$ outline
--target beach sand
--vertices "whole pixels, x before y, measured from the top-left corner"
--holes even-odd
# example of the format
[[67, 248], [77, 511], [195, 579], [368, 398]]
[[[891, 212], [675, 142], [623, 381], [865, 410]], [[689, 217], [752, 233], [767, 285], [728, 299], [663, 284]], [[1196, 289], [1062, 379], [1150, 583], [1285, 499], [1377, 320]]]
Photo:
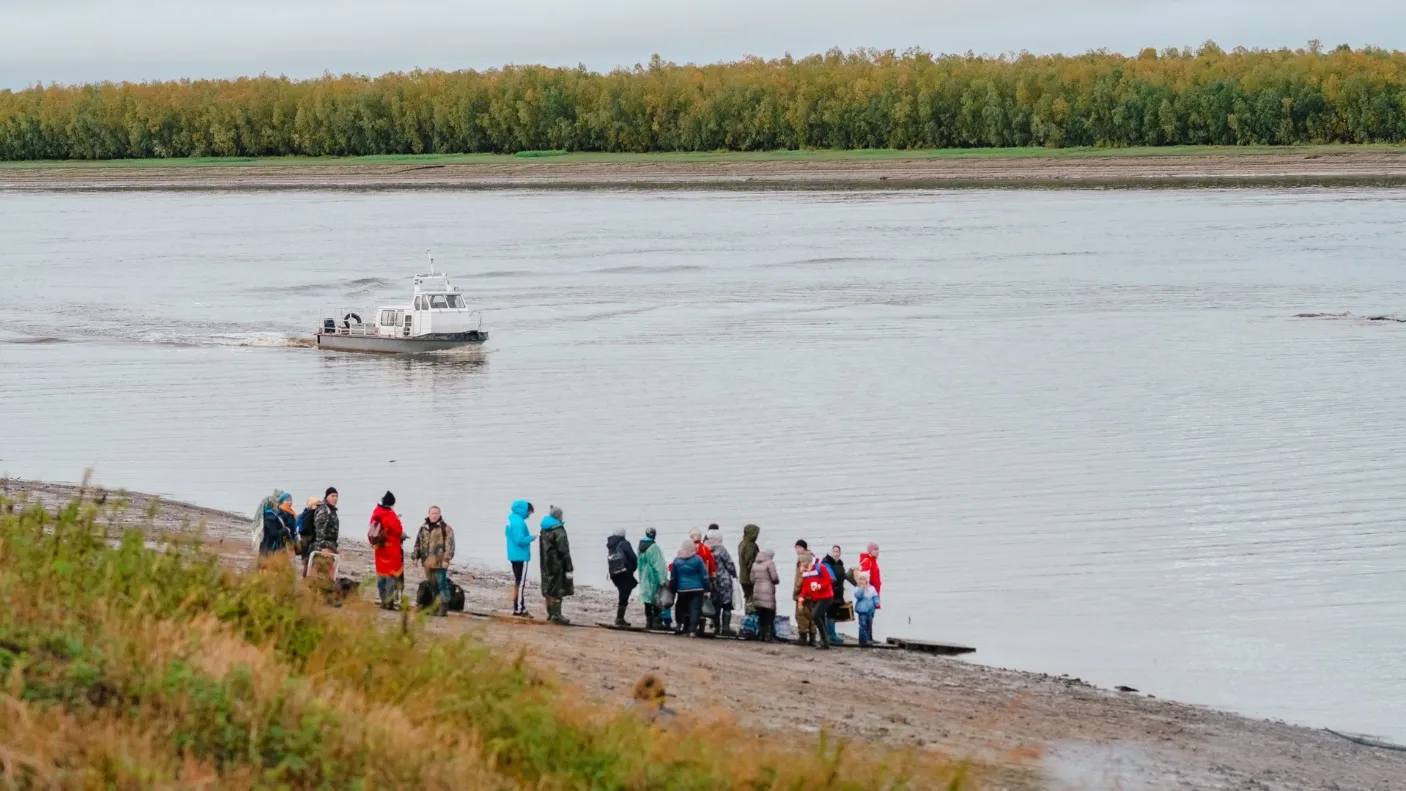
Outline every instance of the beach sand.
[[0, 191], [256, 190], [585, 189], [765, 189], [1062, 188], [1284, 186], [1406, 186], [1406, 149], [1334, 147], [1326, 149], [1219, 149], [1189, 153], [1122, 155], [1115, 151], [1056, 156], [961, 154], [935, 157], [891, 152], [883, 156], [757, 156], [699, 155], [695, 157], [589, 155], [519, 159], [503, 156], [474, 161], [407, 160], [380, 162], [357, 159], [234, 160], [229, 164], [204, 159], [198, 165], [156, 161], [12, 163], [0, 168]]

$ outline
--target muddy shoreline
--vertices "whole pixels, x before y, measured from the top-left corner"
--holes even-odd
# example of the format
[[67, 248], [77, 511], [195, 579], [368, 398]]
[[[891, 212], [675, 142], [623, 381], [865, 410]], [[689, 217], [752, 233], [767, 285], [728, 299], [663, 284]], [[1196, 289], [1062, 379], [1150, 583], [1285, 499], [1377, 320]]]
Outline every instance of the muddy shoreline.
[[[898, 651], [818, 650], [718, 640], [693, 640], [596, 628], [572, 628], [457, 615], [429, 622], [432, 630], [453, 633], [471, 631], [491, 643], [525, 650], [531, 660], [554, 670], [564, 682], [603, 702], [624, 703], [634, 682], [647, 672], [662, 676], [671, 694], [669, 706], [682, 714], [729, 715], [745, 727], [777, 734], [814, 735], [823, 729], [857, 744], [879, 743], [983, 761], [1002, 768], [985, 779], [986, 787], [1044, 789], [1324, 789], [1389, 791], [1406, 779], [1406, 753], [1354, 743], [1332, 733], [1090, 686], [1076, 679], [987, 667], [964, 661]], [[149, 526], [154, 540], [202, 531], [207, 545], [233, 567], [248, 567], [252, 559], [247, 534], [250, 517], [163, 500]], [[504, 570], [464, 567], [453, 575], [468, 590], [468, 611], [502, 614], [510, 607], [510, 579]], [[103, 499], [104, 519], [116, 527], [145, 524], [154, 499], [144, 494], [118, 495], [93, 489], [83, 494], [90, 500]], [[609, 622], [614, 616], [614, 592], [584, 588], [567, 603], [567, 614], [583, 626]], [[28, 497], [52, 506], [70, 502], [80, 491], [72, 485], [6, 480], [0, 486], [6, 498]], [[344, 540], [343, 573], [362, 580], [371, 579], [369, 548]], [[541, 598], [533, 588], [528, 601], [540, 618]], [[411, 569], [406, 583], [413, 587], [423, 576]], [[397, 616], [378, 612], [390, 625]]]
[[1072, 157], [985, 156], [781, 159], [694, 161], [555, 161], [550, 159], [416, 165], [335, 160], [324, 163], [314, 160], [277, 164], [254, 162], [192, 166], [115, 166], [76, 164], [0, 168], [0, 190], [24, 192], [80, 191], [461, 190], [539, 189], [756, 190], [795, 190], [1045, 188], [1406, 187], [1406, 147], [1400, 151], [1369, 150], [1310, 153], [1300, 151], [1142, 156], [1101, 155]]

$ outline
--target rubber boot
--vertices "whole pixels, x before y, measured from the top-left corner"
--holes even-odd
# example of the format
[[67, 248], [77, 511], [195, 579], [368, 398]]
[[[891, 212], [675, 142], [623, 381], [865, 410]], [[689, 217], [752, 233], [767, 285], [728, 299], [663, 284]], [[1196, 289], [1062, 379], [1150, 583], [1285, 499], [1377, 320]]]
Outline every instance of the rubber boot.
[[617, 617], [615, 621], [615, 626], [620, 627], [627, 628], [631, 626], [625, 619], [624, 616], [628, 605], [617, 605]]
[[721, 636], [730, 638], [735, 637], [735, 633], [731, 630], [732, 610], [724, 610], [721, 615]]
[[562, 615], [563, 599], [553, 599], [549, 607], [549, 620], [556, 624], [565, 626], [570, 625], [570, 621]]

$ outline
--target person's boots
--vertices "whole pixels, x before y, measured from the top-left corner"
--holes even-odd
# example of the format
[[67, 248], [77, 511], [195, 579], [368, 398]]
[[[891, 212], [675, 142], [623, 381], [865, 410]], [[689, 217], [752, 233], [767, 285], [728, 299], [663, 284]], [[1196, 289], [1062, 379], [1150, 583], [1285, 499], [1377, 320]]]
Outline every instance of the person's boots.
[[615, 623], [617, 627], [629, 628], [630, 624], [626, 621], [624, 617], [627, 607], [627, 605], [622, 604], [617, 606], [617, 617]]
[[563, 600], [559, 598], [552, 598], [548, 604], [548, 620], [559, 625], [569, 625], [571, 622], [562, 615]]
[[658, 623], [653, 605], [646, 604], [644, 607], [645, 609], [646, 621], [646, 631], [654, 631], [658, 629]]
[[721, 615], [721, 630], [720, 634], [724, 637], [734, 637], [735, 635], [731, 628], [732, 610], [724, 610]]

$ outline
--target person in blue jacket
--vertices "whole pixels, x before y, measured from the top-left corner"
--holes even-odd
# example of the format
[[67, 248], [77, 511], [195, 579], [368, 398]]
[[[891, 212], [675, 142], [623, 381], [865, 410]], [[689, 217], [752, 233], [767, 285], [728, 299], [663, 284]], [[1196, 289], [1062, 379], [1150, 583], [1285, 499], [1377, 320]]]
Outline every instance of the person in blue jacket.
[[527, 520], [534, 512], [532, 504], [525, 500], [518, 500], [512, 504], [505, 531], [507, 558], [511, 564], [514, 578], [513, 615], [526, 618], [531, 617], [525, 606], [525, 592], [527, 568], [531, 558], [531, 544], [535, 537], [529, 531]]
[[679, 629], [676, 634], [703, 637], [703, 624], [701, 613], [703, 598], [711, 593], [711, 584], [706, 565], [698, 553], [696, 544], [691, 539], [686, 539], [671, 566], [669, 587], [676, 595], [675, 609]]

